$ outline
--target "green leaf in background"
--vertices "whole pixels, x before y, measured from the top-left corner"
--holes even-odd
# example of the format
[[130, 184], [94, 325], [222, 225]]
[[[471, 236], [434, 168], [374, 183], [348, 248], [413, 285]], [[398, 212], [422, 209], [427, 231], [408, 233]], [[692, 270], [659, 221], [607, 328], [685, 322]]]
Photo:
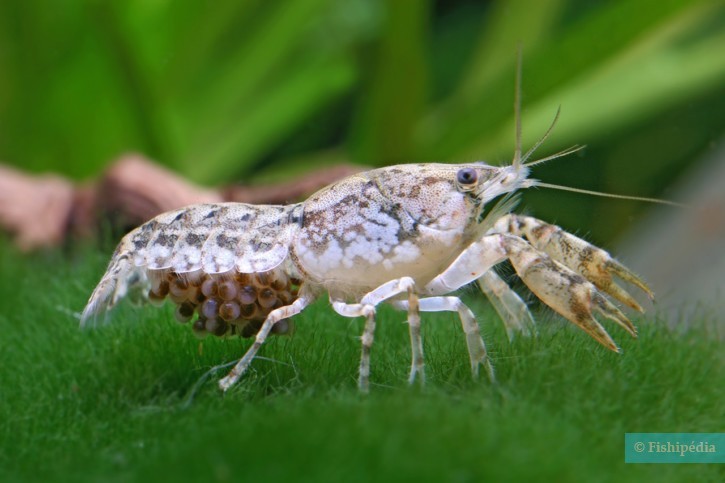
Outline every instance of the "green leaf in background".
[[428, 80], [425, 50], [427, 40], [426, 35], [429, 12], [427, 2], [391, 2], [381, 28], [380, 38], [372, 49], [370, 68], [363, 70], [362, 75], [365, 81], [357, 101], [357, 114], [351, 133], [354, 159], [367, 164], [392, 164], [410, 161], [414, 151], [412, 143], [413, 127], [423, 111]]
[[[544, 133], [559, 105], [562, 109], [561, 120], [539, 156], [573, 144], [587, 144], [586, 153], [536, 168], [535, 175], [548, 181], [604, 191], [660, 197], [674, 180], [722, 138], [725, 76], [725, 8], [721, 2], [706, 0], [635, 0], [616, 2], [541, 1], [473, 1], [317, 0], [210, 2], [184, 0], [109, 2], [90, 0], [59, 2], [8, 0], [0, 3], [0, 161], [35, 171], [56, 171], [81, 180], [96, 175], [118, 155], [136, 149], [193, 180], [212, 185], [284, 177], [337, 160], [372, 165], [418, 161], [470, 161], [509, 162], [513, 149], [513, 96], [516, 49], [523, 46], [523, 146], [529, 146]], [[531, 192], [524, 199], [541, 216], [575, 228], [597, 215], [611, 220], [592, 228], [595, 241], [611, 239], [642, 206], [579, 196], [575, 208], [570, 195]]]

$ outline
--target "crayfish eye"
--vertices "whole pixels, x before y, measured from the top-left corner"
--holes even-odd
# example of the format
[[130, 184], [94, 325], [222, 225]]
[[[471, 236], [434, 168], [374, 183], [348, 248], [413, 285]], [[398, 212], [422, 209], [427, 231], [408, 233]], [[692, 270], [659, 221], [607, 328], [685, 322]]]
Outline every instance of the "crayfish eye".
[[478, 179], [478, 175], [476, 170], [472, 168], [461, 168], [457, 173], [456, 179], [461, 188], [465, 190], [470, 189], [474, 187]]

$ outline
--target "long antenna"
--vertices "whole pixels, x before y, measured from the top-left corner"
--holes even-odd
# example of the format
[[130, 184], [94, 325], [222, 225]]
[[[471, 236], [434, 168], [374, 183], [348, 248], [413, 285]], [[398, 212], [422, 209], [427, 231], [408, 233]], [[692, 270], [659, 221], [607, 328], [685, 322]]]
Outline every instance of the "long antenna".
[[[556, 124], [560, 114], [560, 105], [551, 124], [545, 133], [522, 157], [521, 97], [522, 59], [522, 47], [519, 43], [517, 51], [517, 58], [514, 101], [515, 138], [515, 151], [512, 166], [517, 169], [523, 166], [530, 167], [580, 151], [586, 146], [575, 145], [557, 153], [540, 159], [527, 162], [529, 158], [542, 143], [548, 138]], [[687, 205], [671, 201], [654, 198], [613, 194], [584, 189], [551, 184], [532, 179], [528, 179], [522, 184], [521, 188], [536, 187], [554, 189], [609, 198], [653, 203], [678, 207], [687, 208]]]
[[654, 198], [623, 195], [613, 194], [595, 191], [552, 184], [541, 182], [537, 180], [531, 180], [531, 186], [554, 189], [592, 195], [617, 199], [640, 201], [666, 205], [684, 208], [688, 205], [670, 201]]
[[[528, 159], [545, 141], [553, 130], [559, 118], [561, 110], [561, 106], [559, 106], [552, 122], [549, 127], [545, 133], [525, 154], [521, 160], [524, 165]], [[533, 162], [528, 164], [535, 164]]]
[[519, 168], [521, 164], [522, 141], [521, 112], [521, 88], [522, 66], [522, 48], [520, 43], [517, 52], [517, 61], [515, 87], [514, 106], [515, 128], [516, 133], [514, 158], [512, 164], [515, 168]]
[[[526, 163], [524, 163], [525, 166], [530, 167], [547, 162], [551, 160], [566, 156], [577, 152], [587, 147], [583, 145], [575, 145], [559, 152], [549, 156]], [[524, 161], [526, 158], [524, 156]]]

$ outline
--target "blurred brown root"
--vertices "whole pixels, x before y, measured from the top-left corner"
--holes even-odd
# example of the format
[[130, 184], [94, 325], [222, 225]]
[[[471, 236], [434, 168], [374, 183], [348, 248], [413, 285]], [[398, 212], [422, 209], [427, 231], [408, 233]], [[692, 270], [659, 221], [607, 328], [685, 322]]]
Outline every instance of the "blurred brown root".
[[69, 219], [72, 209], [75, 189], [71, 182], [61, 177], [53, 175], [32, 176], [8, 167], [0, 165], [0, 225], [15, 235], [15, 241], [22, 250], [29, 250], [41, 247], [59, 245], [64, 239], [68, 229]]
[[129, 154], [118, 158], [97, 182], [77, 186], [67, 179], [53, 174], [31, 175], [0, 164], [0, 229], [13, 233], [16, 244], [24, 251], [59, 245], [71, 235], [85, 237], [94, 233], [101, 219], [110, 219], [114, 225], [128, 227], [135, 226], [161, 213], [195, 203], [211, 203], [230, 201], [260, 204], [282, 204], [297, 201], [317, 190], [345, 176], [361, 171], [361, 167], [344, 164], [313, 171], [297, 180], [275, 184], [252, 186], [236, 185], [215, 189], [203, 188], [137, 154]]

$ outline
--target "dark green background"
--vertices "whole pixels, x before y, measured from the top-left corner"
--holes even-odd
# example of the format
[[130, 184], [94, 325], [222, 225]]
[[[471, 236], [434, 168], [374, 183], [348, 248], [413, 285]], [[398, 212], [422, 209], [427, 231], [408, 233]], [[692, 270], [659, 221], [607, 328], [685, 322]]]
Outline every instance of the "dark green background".
[[[483, 159], [496, 164], [510, 161], [513, 150], [513, 92], [517, 44], [523, 44], [524, 147], [531, 145], [545, 130], [561, 104], [561, 120], [539, 157], [576, 143], [589, 145], [585, 152], [537, 169], [533, 175], [551, 182], [618, 193], [668, 197], [668, 187], [720, 141], [725, 122], [725, 11], [721, 2], [697, 0], [587, 1], [450, 1], [314, 0], [207, 2], [192, 0], [65, 1], [5, 0], [0, 3], [0, 160], [36, 172], [54, 169], [81, 181], [97, 175], [115, 156], [135, 149], [197, 182], [212, 184], [289, 178], [320, 165], [344, 161], [376, 166], [409, 161], [464, 162]], [[523, 204], [536, 214], [570, 228], [590, 231], [593, 242], [607, 242], [635, 221], [642, 204], [553, 192], [528, 194]]]

